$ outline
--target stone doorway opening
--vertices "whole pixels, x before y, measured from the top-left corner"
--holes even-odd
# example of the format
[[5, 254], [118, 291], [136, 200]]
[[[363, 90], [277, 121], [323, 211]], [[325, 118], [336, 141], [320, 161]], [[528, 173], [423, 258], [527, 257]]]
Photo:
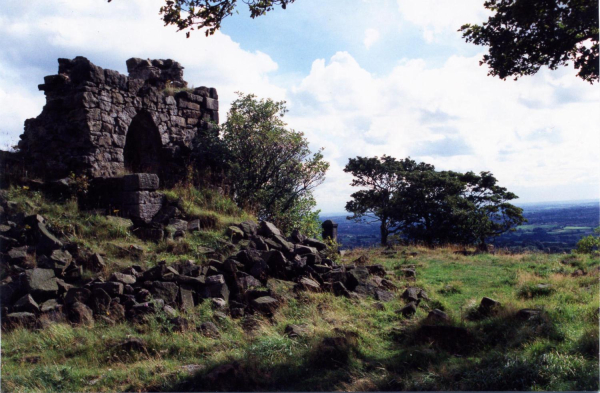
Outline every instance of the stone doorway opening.
[[158, 128], [148, 112], [142, 111], [137, 114], [133, 119], [129, 127], [124, 148], [124, 164], [126, 169], [132, 173], [153, 173], [158, 174], [160, 168], [162, 143]]

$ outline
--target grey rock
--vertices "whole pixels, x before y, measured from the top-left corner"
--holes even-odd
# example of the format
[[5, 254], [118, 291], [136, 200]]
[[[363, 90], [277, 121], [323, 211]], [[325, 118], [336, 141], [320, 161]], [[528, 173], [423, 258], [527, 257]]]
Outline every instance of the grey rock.
[[272, 313], [278, 306], [278, 301], [270, 296], [264, 296], [259, 298], [253, 299], [251, 302], [252, 307], [256, 310], [265, 313]]
[[134, 275], [130, 275], [117, 272], [115, 272], [110, 276], [109, 281], [113, 281], [120, 282], [124, 284], [132, 285], [136, 283], [137, 279]]
[[25, 271], [25, 285], [26, 289], [37, 301], [41, 301], [56, 297], [58, 293], [58, 286], [55, 275], [54, 270], [50, 269], [44, 269], [36, 268]]
[[309, 331], [308, 326], [309, 325], [303, 324], [298, 325], [292, 324], [285, 326], [284, 333], [285, 335], [292, 338], [297, 337], [305, 336], [308, 332]]
[[93, 312], [89, 307], [84, 304], [80, 302], [75, 302], [69, 306], [68, 311], [69, 320], [74, 324], [83, 326], [92, 327], [94, 326]]
[[112, 281], [108, 281], [110, 282], [98, 283], [94, 283], [93, 285], [93, 289], [97, 288], [102, 289], [108, 294], [112, 297], [116, 296], [123, 295], [124, 288], [124, 284], [120, 282]]
[[260, 223], [260, 227], [258, 231], [258, 233], [262, 236], [269, 237], [278, 236], [282, 236], [282, 234], [280, 230], [273, 224], [267, 221], [261, 221]]
[[40, 308], [31, 295], [27, 294], [15, 302], [13, 306], [13, 312], [25, 312], [32, 313], [36, 314], [40, 312]]
[[71, 287], [66, 293], [64, 300], [65, 304], [69, 305], [78, 302], [84, 303], [84, 304], [88, 302], [91, 296], [92, 292], [87, 288], [79, 288]]
[[210, 337], [216, 338], [220, 337], [220, 332], [218, 328], [214, 323], [210, 322], [205, 322], [200, 325], [199, 330], [204, 335]]

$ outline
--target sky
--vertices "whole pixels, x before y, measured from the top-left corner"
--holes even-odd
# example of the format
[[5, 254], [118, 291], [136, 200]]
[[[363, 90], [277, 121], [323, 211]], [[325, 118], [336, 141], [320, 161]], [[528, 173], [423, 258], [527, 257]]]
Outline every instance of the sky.
[[435, 165], [437, 170], [492, 172], [502, 186], [520, 196], [519, 203], [595, 199], [600, 198], [600, 89], [579, 79], [571, 66], [552, 71], [544, 69], [534, 76], [505, 81], [487, 75], [488, 69], [478, 63], [487, 49], [464, 42], [458, 30], [464, 23], [481, 23], [488, 18], [482, 0], [297, 0], [285, 10], [278, 9], [253, 20], [240, 1], [239, 13], [225, 20], [221, 31], [210, 37], [195, 31], [188, 40], [185, 34], [163, 24], [158, 13], [162, 0], [30, 0], [3, 0], [0, 28], [0, 149], [16, 144], [25, 119], [38, 116], [46, 100], [37, 87], [46, 75], [57, 74], [57, 59], [85, 56], [96, 65], [126, 74], [125, 62], [129, 57], [175, 59], [185, 67], [184, 78], [192, 85], [218, 88], [221, 119], [225, 119], [228, 108], [238, 91], [287, 102], [286, 122], [290, 128], [304, 133], [314, 151], [323, 147], [325, 158], [331, 165], [325, 182], [314, 191], [318, 206], [324, 213], [341, 213], [352, 192], [351, 175], [342, 171], [350, 157], [390, 155], [399, 159], [407, 157]]

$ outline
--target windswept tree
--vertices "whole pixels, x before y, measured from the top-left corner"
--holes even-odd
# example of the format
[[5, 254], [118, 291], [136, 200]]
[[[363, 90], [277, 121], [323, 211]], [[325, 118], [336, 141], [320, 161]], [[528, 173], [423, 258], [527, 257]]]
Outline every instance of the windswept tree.
[[316, 227], [313, 222], [318, 218], [313, 210], [316, 204], [312, 195], [312, 190], [323, 182], [329, 165], [323, 158], [322, 149], [313, 154], [303, 133], [288, 129], [282, 118], [287, 111], [284, 101], [260, 100], [253, 94], [244, 95], [238, 92], [239, 98], [232, 103], [227, 120], [221, 127], [223, 145], [227, 155], [226, 159], [228, 176], [232, 189], [234, 199], [239, 206], [254, 211], [260, 219], [272, 220], [284, 229], [289, 230], [298, 225], [304, 230]]
[[518, 77], [537, 73], [542, 66], [546, 66], [553, 70], [571, 63], [579, 70], [578, 77], [591, 83], [599, 80], [599, 59], [598, 0], [487, 0], [483, 6], [495, 13], [487, 21], [480, 25], [464, 24], [461, 29], [464, 39], [477, 45], [487, 46], [489, 50], [479, 64], [487, 64], [490, 68], [489, 74], [504, 79], [508, 77]]
[[344, 171], [352, 174], [354, 178], [351, 185], [362, 189], [352, 194], [352, 200], [346, 203], [346, 210], [354, 215], [347, 218], [365, 222], [380, 222], [381, 245], [387, 245], [388, 236], [403, 230], [407, 222], [401, 217], [407, 217], [411, 214], [410, 207], [399, 203], [398, 196], [405, 191], [409, 184], [406, 180], [406, 176], [413, 175], [417, 176], [422, 173], [432, 171], [433, 166], [422, 163], [418, 164], [409, 158], [402, 160], [397, 160], [392, 157], [384, 155], [383, 157], [358, 157], [349, 159]]
[[381, 244], [386, 246], [388, 236], [393, 233], [402, 232], [403, 236], [411, 240], [422, 241], [430, 245], [444, 243], [476, 244], [483, 248], [488, 240], [514, 228], [524, 222], [521, 209], [508, 203], [517, 196], [496, 184], [497, 180], [488, 172], [483, 172], [479, 175], [469, 172], [465, 174], [451, 171], [436, 171], [433, 165], [415, 162], [409, 158], [400, 160], [387, 156], [369, 158], [359, 157], [350, 160], [345, 170], [356, 176], [351, 185], [364, 188], [351, 195], [353, 199], [347, 203], [346, 210], [355, 214], [348, 219], [375, 221], [380, 221]]

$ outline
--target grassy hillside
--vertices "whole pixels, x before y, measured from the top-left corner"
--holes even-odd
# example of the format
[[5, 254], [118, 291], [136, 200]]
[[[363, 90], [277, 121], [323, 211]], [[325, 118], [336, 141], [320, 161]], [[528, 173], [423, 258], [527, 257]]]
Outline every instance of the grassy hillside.
[[[125, 322], [110, 326], [97, 322], [93, 328], [73, 327], [66, 323], [51, 323], [37, 332], [21, 328], [2, 332], [2, 391], [126, 391], [267, 390], [598, 390], [598, 363], [599, 260], [584, 256], [535, 254], [462, 256], [454, 253], [452, 248], [431, 249], [408, 247], [391, 251], [378, 249], [355, 250], [337, 261], [344, 264], [359, 263], [382, 264], [389, 273], [387, 278], [397, 287], [395, 300], [377, 303], [372, 297], [356, 298], [337, 297], [327, 292], [317, 293], [292, 291], [290, 283], [272, 279], [266, 284], [278, 295], [281, 305], [270, 318], [256, 314], [235, 320], [213, 309], [209, 300], [183, 315], [192, 322], [181, 330], [167, 321], [167, 316], [159, 313], [144, 325]], [[232, 253], [224, 232], [228, 225], [250, 218], [228, 201], [210, 192], [181, 189], [169, 192], [170, 198], [183, 197], [185, 211], [210, 223], [205, 231], [189, 234], [183, 241], [143, 242], [130, 233], [128, 220], [80, 212], [74, 202], [50, 203], [39, 194], [20, 189], [11, 189], [7, 196], [26, 212], [44, 214], [55, 232], [106, 257], [106, 271], [87, 275], [107, 277], [111, 272], [135, 263], [149, 267], [164, 259], [169, 263], [184, 260], [206, 261], [206, 247]], [[425, 318], [432, 309], [444, 310], [451, 319], [443, 324], [459, 328], [455, 336], [435, 337], [424, 334]], [[396, 312], [406, 305], [401, 295], [406, 287], [419, 287], [426, 291], [429, 299], [421, 302], [415, 315], [409, 318]], [[484, 295], [502, 303], [495, 315], [482, 315], [477, 309]], [[526, 320], [515, 317], [518, 310], [525, 308], [542, 310], [538, 315]], [[118, 344], [129, 338], [141, 338], [144, 344], [134, 348], [124, 348]], [[219, 330], [211, 334], [195, 327], [212, 321]], [[298, 325], [299, 337], [290, 337], [284, 333], [289, 324]], [[415, 268], [416, 278], [406, 277], [405, 268]]]

